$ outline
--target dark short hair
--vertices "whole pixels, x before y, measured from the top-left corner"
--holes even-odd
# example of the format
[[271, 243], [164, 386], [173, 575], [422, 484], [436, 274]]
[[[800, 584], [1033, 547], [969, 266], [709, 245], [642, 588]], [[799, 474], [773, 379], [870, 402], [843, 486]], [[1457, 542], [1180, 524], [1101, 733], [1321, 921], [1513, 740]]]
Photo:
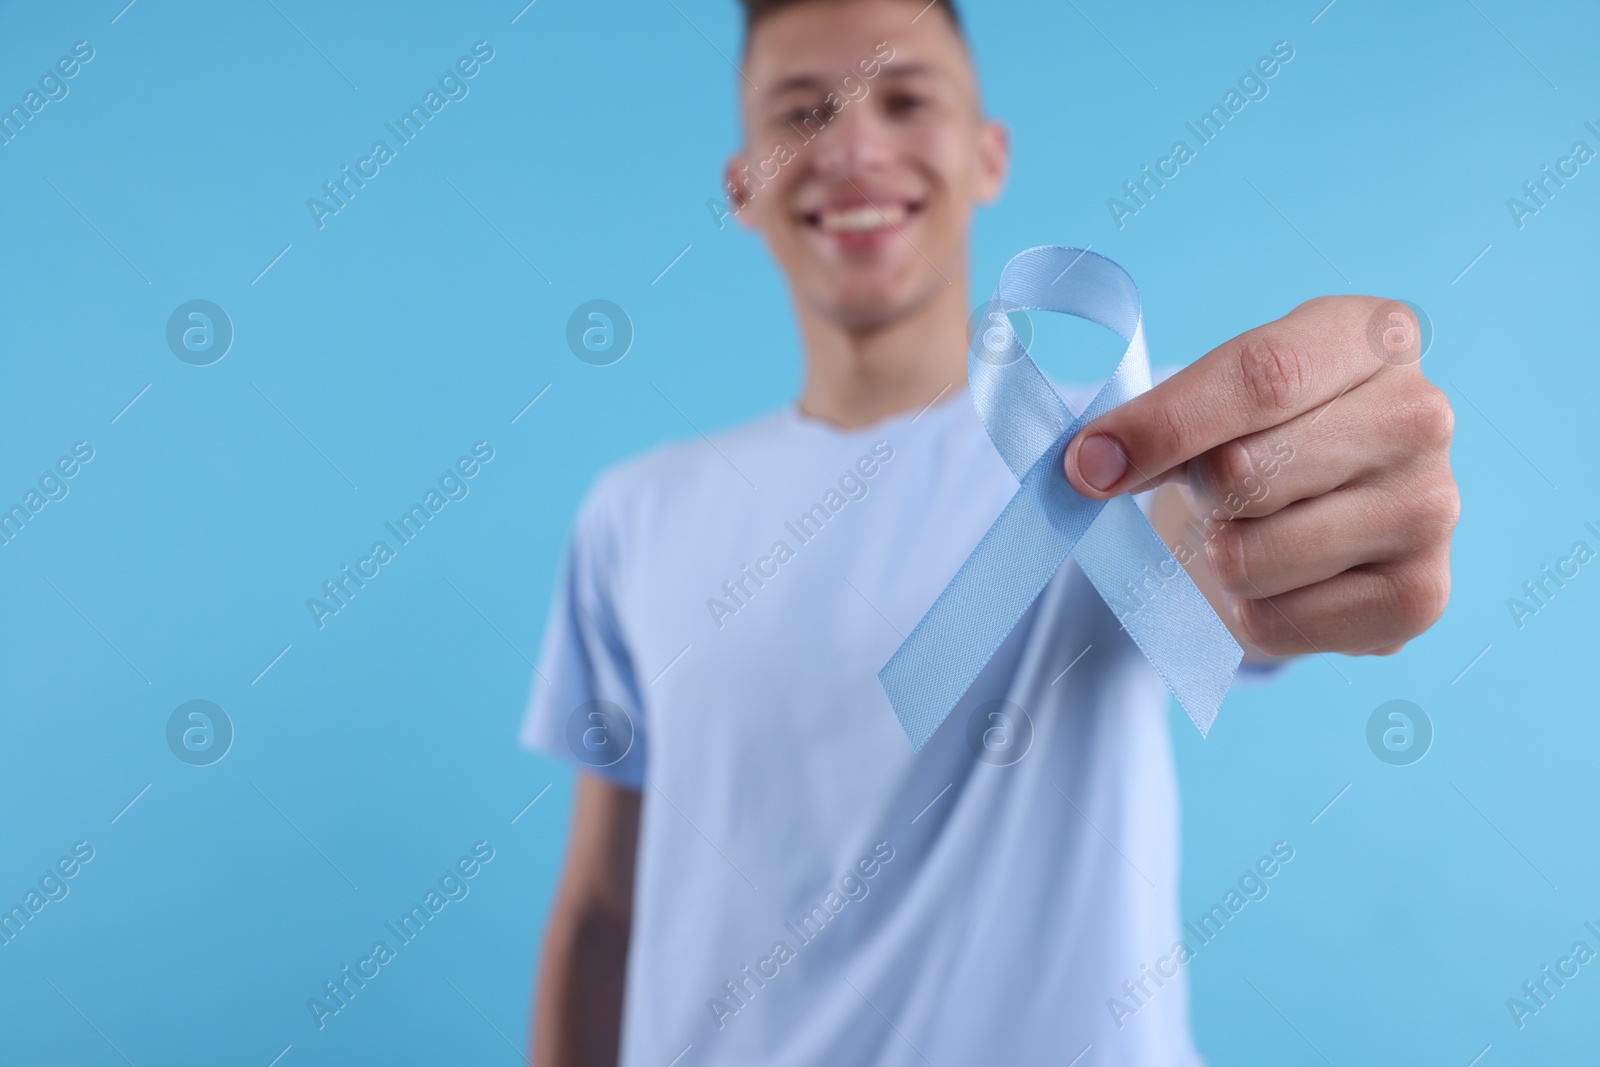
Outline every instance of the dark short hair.
[[[739, 0], [744, 13], [745, 37], [747, 43], [751, 32], [767, 16], [800, 3], [815, 2], [815, 0]], [[958, 34], [964, 36], [961, 20], [954, 0], [936, 0], [930, 5], [941, 10]]]

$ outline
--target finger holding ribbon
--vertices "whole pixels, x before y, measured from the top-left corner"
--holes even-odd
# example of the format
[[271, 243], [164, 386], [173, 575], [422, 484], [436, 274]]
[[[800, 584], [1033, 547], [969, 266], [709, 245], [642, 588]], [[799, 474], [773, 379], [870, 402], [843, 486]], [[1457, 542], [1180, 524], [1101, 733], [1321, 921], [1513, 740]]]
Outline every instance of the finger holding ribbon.
[[1311, 300], [1278, 320], [1229, 340], [1153, 389], [1140, 393], [1083, 427], [1065, 449], [1064, 472], [1076, 492], [1097, 501], [1165, 485], [1153, 514], [1164, 539], [1192, 547], [1195, 563], [1177, 554], [1251, 660], [1314, 652], [1390, 655], [1431, 625], [1443, 611], [1450, 588], [1449, 549], [1461, 502], [1448, 460], [1454, 417], [1448, 399], [1420, 372], [1421, 340], [1414, 314], [1403, 304], [1369, 297], [1341, 296]]

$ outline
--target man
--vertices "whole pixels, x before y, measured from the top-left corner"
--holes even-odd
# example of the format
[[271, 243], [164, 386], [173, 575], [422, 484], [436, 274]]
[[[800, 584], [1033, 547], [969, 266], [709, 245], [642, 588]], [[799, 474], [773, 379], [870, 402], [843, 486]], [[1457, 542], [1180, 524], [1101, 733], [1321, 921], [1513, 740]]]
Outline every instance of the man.
[[[974, 207], [999, 195], [1007, 170], [1007, 133], [981, 113], [975, 73], [952, 5], [921, 0], [747, 0], [743, 149], [726, 168], [739, 219], [760, 232], [788, 279], [803, 336], [807, 375], [798, 405], [716, 438], [665, 447], [602, 476], [579, 514], [521, 740], [581, 762], [570, 851], [545, 940], [532, 1039], [540, 1065], [1066, 1064], [1166, 1065], [1199, 1063], [1190, 1039], [1178, 909], [1178, 823], [1165, 688], [1074, 562], [1067, 562], [927, 747], [914, 756], [875, 676], [1017, 489], [966, 394], [969, 228]], [[1163, 486], [1140, 499], [1170, 542], [1189, 537], [1188, 568], [1255, 665], [1309, 651], [1388, 655], [1434, 623], [1449, 596], [1448, 549], [1459, 503], [1448, 463], [1452, 411], [1418, 370], [1414, 321], [1388, 318], [1395, 359], [1375, 356], [1368, 330], [1383, 301], [1331, 296], [1242, 334], [1080, 432], [1066, 453], [1066, 477], [1090, 498]], [[1094, 390], [1062, 389], [1076, 411]]]

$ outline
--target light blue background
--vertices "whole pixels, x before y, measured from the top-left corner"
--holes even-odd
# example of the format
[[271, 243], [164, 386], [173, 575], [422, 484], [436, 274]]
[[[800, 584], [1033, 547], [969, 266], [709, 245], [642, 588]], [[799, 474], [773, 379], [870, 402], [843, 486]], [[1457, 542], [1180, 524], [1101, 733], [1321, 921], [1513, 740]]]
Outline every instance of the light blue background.
[[[0, 502], [9, 505], [80, 438], [96, 456], [0, 555], [3, 642], [0, 903], [11, 904], [81, 838], [97, 855], [0, 955], [0, 1017], [7, 1061], [85, 1063], [518, 1063], [539, 937], [563, 857], [572, 773], [513, 744], [566, 526], [596, 471], [660, 441], [731, 427], [794, 397], [800, 360], [783, 283], [754, 236], [713, 222], [719, 163], [736, 142], [732, 0], [467, 5], [95, 2], [0, 6], [0, 104], [11, 105], [78, 39], [97, 55], [0, 155]], [[1093, 244], [1140, 281], [1155, 363], [1181, 363], [1319, 293], [1370, 292], [1417, 301], [1437, 329], [1425, 367], [1458, 407], [1454, 463], [1464, 500], [1449, 613], [1395, 658], [1304, 662], [1279, 684], [1234, 695], [1205, 743], [1173, 709], [1185, 804], [1184, 912], [1196, 917], [1280, 838], [1297, 857], [1192, 966], [1197, 1041], [1215, 1064], [1545, 1064], [1594, 1055], [1600, 965], [1590, 965], [1519, 1032], [1504, 1002], [1600, 921], [1594, 661], [1600, 563], [1590, 565], [1519, 632], [1505, 602], [1600, 520], [1593, 409], [1600, 165], [1590, 165], [1519, 232], [1505, 200], [1600, 122], [1594, 5], [1461, 2], [1240, 4], [1221, 9], [1082, 2], [983, 6], [967, 12], [989, 106], [1014, 132], [1015, 174], [1002, 203], [980, 214], [974, 249], [974, 301], [1013, 252], [1037, 243]], [[479, 839], [497, 855], [422, 936], [318, 1033], [305, 1003]], [[497, 455], [428, 529], [319, 633], [304, 604], [481, 438]], [[1117, 230], [1104, 204], [1281, 39], [1295, 59], [1146, 209]], [[320, 232], [304, 203], [480, 39], [496, 58]], [[595, 296], [624, 305], [638, 333], [628, 358], [606, 369], [581, 364], [564, 346], [568, 312]], [[228, 357], [205, 369], [179, 362], [164, 345], [167, 315], [194, 297], [222, 304], [238, 332]], [[168, 714], [196, 697], [224, 706], [238, 732], [227, 758], [205, 769], [178, 762], [163, 739]], [[1366, 748], [1367, 715], [1393, 697], [1420, 703], [1438, 734], [1420, 764], [1391, 768]], [[971, 1007], [975, 1025], [1002, 1025], [1000, 1000]], [[1085, 376], [1064, 353], [1040, 355], [1057, 376]]]

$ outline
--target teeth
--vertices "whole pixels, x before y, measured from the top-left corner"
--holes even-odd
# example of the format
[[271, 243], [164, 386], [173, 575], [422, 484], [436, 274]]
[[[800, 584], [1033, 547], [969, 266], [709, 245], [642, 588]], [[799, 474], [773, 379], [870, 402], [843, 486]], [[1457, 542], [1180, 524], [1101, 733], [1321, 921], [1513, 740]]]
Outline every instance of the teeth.
[[826, 211], [821, 214], [821, 229], [831, 232], [864, 232], [887, 226], [898, 226], [908, 214], [903, 204], [891, 204], [881, 208], [869, 205], [845, 210]]

